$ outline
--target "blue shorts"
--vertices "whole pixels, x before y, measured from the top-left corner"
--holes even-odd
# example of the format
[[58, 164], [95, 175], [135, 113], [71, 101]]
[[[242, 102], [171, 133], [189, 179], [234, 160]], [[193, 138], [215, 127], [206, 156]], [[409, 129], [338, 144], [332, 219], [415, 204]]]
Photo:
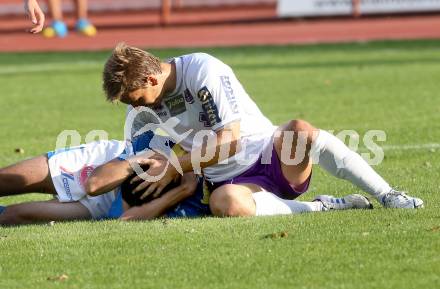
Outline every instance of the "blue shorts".
[[[209, 200], [209, 193], [208, 189], [204, 185], [203, 178], [200, 178], [196, 190], [193, 195], [185, 199], [174, 207], [168, 210], [164, 215], [165, 217], [172, 218], [190, 218], [207, 216], [211, 215], [211, 213], [208, 202]], [[108, 213], [107, 218], [112, 219], [119, 218], [123, 213], [123, 209], [122, 205], [123, 201], [121, 192], [119, 191]]]

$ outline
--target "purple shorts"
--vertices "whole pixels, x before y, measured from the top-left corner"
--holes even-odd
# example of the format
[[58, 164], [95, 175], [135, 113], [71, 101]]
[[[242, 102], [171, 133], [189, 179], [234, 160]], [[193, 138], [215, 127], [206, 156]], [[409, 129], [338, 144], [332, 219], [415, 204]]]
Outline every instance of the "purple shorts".
[[258, 185], [267, 191], [275, 194], [281, 198], [286, 199], [295, 199], [307, 191], [311, 180], [311, 174], [309, 177], [303, 184], [293, 187], [283, 175], [279, 158], [274, 147], [272, 147], [271, 161], [270, 164], [263, 164], [261, 154], [256, 163], [243, 173], [231, 179], [215, 183], [211, 182], [207, 182], [209, 188], [211, 192], [222, 185], [229, 184], [242, 184], [249, 183]]

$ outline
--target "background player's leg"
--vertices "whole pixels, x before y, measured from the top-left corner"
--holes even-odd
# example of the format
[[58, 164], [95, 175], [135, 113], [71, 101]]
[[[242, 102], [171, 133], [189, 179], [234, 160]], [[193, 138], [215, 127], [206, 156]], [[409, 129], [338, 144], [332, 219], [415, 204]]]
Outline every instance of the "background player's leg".
[[0, 169], [0, 196], [4, 196], [34, 192], [56, 194], [49, 171], [47, 155], [37, 157], [27, 160], [25, 160], [7, 167]]
[[58, 21], [62, 21], [63, 15], [62, 11], [62, 7], [61, 0], [49, 0], [48, 3], [49, 9], [51, 13], [53, 20]]
[[12, 205], [5, 208], [5, 210], [0, 215], [0, 225], [15, 225], [36, 223], [54, 221], [81, 220], [92, 218], [88, 209], [79, 202], [62, 203], [57, 200], [52, 200], [48, 201], [31, 202]]
[[75, 4], [77, 19], [87, 19], [88, 9], [88, 5], [87, 0], [75, 0]]

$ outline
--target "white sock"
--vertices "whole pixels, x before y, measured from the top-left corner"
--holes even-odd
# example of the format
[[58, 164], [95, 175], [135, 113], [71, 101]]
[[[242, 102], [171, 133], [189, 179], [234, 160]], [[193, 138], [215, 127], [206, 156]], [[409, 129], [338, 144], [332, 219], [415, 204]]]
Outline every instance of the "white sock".
[[252, 193], [252, 195], [256, 204], [256, 216], [282, 215], [309, 212], [323, 211], [323, 206], [321, 202], [303, 202], [292, 200], [288, 200], [282, 199], [272, 193], [264, 191]]
[[382, 194], [388, 193], [391, 189], [390, 185], [379, 175], [372, 168], [360, 155], [355, 152], [350, 150], [343, 142], [336, 137], [326, 131], [320, 130], [318, 135], [312, 145], [311, 154], [314, 163], [317, 163], [328, 172], [337, 177], [349, 181], [364, 191], [379, 199]]

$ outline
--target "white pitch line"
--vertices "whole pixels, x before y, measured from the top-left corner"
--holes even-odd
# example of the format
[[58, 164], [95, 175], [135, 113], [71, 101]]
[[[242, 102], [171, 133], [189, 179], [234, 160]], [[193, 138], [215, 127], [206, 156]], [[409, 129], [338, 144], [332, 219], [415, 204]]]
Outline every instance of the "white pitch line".
[[386, 145], [382, 146], [382, 149], [387, 150], [425, 150], [436, 149], [440, 149], [440, 144], [438, 143], [430, 143], [426, 144], [422, 144], [404, 145]]
[[[398, 145], [388, 145], [378, 146], [384, 151], [391, 151], [418, 150], [433, 150], [440, 149], [440, 143], [428, 143], [426, 144], [418, 144]], [[358, 152], [369, 152], [373, 151], [364, 147], [358, 149]], [[376, 151], [377, 150], [373, 150], [374, 151]]]
[[86, 69], [97, 68], [103, 68], [103, 62], [93, 61], [78, 61], [76, 62], [63, 62], [43, 64], [16, 65], [12, 66], [0, 66], [0, 75], [4, 74], [17, 73], [42, 72], [61, 71], [73, 71]]

